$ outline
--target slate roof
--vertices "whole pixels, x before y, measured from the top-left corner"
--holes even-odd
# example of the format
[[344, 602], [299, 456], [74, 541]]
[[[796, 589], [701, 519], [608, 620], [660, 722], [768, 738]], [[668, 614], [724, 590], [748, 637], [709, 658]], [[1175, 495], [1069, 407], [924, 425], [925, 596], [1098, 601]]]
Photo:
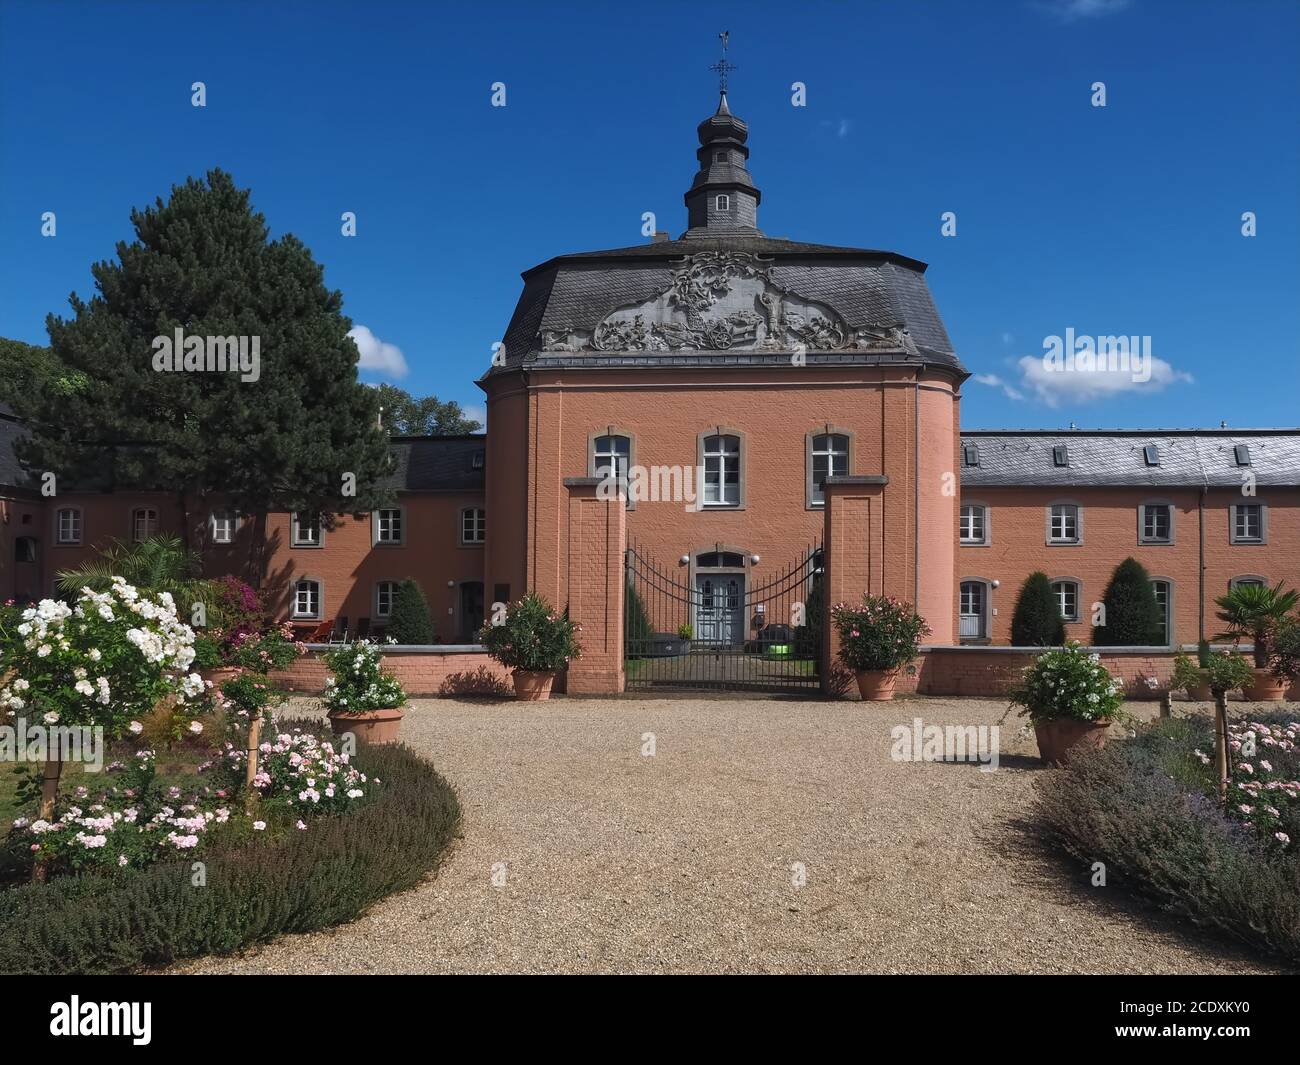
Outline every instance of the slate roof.
[[[965, 430], [961, 435], [963, 445], [977, 446], [979, 466], [967, 466], [963, 453], [961, 479], [964, 487], [1049, 486], [1064, 489], [1083, 487], [1241, 487], [1243, 472], [1251, 471], [1258, 486], [1300, 486], [1300, 429], [1160, 429], [1152, 430]], [[1235, 448], [1240, 445], [1249, 449], [1250, 466], [1237, 465]], [[1159, 466], [1147, 465], [1144, 450], [1149, 444], [1157, 447]], [[1069, 466], [1055, 465], [1054, 447], [1066, 447]]]
[[[400, 491], [482, 491], [485, 483], [485, 461], [486, 439], [484, 433], [465, 436], [392, 437], [392, 448], [396, 461], [396, 471], [383, 482], [385, 486]], [[480, 455], [480, 464], [476, 469], [473, 460]]]
[[[919, 350], [910, 360], [948, 368], [965, 375], [924, 278], [925, 263], [892, 252], [811, 244], [763, 236], [722, 233], [607, 250], [558, 256], [523, 273], [524, 289], [505, 334], [506, 366], [613, 365], [759, 364], [771, 360], [759, 352], [679, 353], [541, 352], [541, 334], [544, 329], [591, 329], [612, 312], [653, 298], [671, 287], [674, 266], [687, 256], [708, 250], [756, 254], [775, 260], [770, 274], [775, 283], [805, 298], [828, 305], [853, 329], [903, 325]], [[808, 362], [870, 364], [908, 360], [903, 354], [809, 351]]]
[[25, 434], [25, 430], [8, 405], [0, 404], [0, 485], [16, 487], [31, 487], [31, 482], [18, 460], [14, 450], [17, 443]]

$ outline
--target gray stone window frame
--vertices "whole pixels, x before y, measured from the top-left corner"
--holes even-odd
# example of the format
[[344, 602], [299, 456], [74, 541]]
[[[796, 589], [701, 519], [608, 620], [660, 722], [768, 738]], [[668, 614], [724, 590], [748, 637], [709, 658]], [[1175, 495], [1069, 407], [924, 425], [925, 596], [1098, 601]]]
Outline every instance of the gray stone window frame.
[[[213, 544], [228, 545], [233, 543], [238, 533], [240, 521], [239, 513], [235, 509], [227, 507], [221, 507], [209, 511], [208, 528], [209, 542]], [[228, 537], [222, 539], [217, 537], [217, 524], [218, 518], [229, 516], [230, 522], [230, 532]]]
[[[313, 574], [305, 574], [294, 579], [291, 589], [290, 608], [290, 618], [296, 620], [323, 620], [324, 616], [325, 592], [325, 583], [322, 578]], [[316, 587], [316, 609], [314, 613], [301, 613], [298, 608], [299, 598], [299, 586], [305, 583], [314, 583]]]
[[[625, 437], [628, 441], [627, 465], [629, 470], [636, 462], [636, 435], [631, 431], [616, 425], [611, 425], [602, 429], [589, 431], [587, 441], [587, 477], [598, 477], [596, 461], [596, 440], [606, 437]], [[625, 500], [626, 509], [632, 510], [636, 508], [636, 502], [628, 496]]]
[[[65, 505], [56, 509], [53, 516], [54, 520], [53, 538], [54, 546], [61, 547], [81, 546], [84, 542], [85, 536], [85, 517], [83, 507], [76, 505]], [[71, 513], [75, 515], [76, 536], [64, 539], [62, 536], [62, 527], [61, 516], [66, 513]]]
[[[1078, 500], [1069, 498], [1052, 499], [1045, 507], [1045, 543], [1049, 546], [1078, 546], [1084, 543], [1084, 507]], [[1054, 507], [1074, 507], [1075, 515], [1075, 537], [1071, 539], [1058, 539], [1053, 537], [1052, 530]]]
[[[372, 536], [372, 547], [398, 547], [405, 546], [407, 526], [407, 509], [405, 505], [399, 505], [395, 507], [380, 508], [371, 512]], [[396, 512], [398, 519], [400, 534], [396, 539], [381, 539], [381, 515]]]
[[[394, 578], [382, 578], [374, 583], [372, 599], [372, 607], [374, 618], [386, 620], [391, 617], [392, 606], [399, 587], [402, 582]], [[382, 585], [391, 585], [389, 596], [389, 609], [387, 613], [380, 610], [380, 591]]]
[[[747, 434], [737, 428], [719, 425], [700, 432], [697, 436], [697, 468], [700, 472], [699, 482], [696, 486], [697, 506], [700, 511], [733, 511], [746, 509], [747, 464]], [[732, 436], [737, 438], [738, 456], [738, 480], [737, 503], [706, 503], [705, 498], [704, 456], [706, 440], [720, 436]]]
[[[462, 547], [481, 548], [485, 545], [486, 537], [486, 508], [482, 505], [470, 505], [459, 508], [457, 519], [457, 531], [458, 545]], [[483, 535], [481, 539], [467, 539], [465, 535], [465, 516], [471, 512], [478, 512], [482, 514]]]
[[1230, 592], [1243, 583], [1256, 583], [1266, 587], [1271, 587], [1270, 581], [1262, 575], [1249, 573], [1236, 575], [1229, 579], [1228, 588]]
[[[1141, 545], [1155, 545], [1162, 546], [1175, 544], [1176, 508], [1172, 500], [1154, 498], [1140, 503], [1137, 509], [1137, 542]], [[1169, 518], [1169, 535], [1165, 539], [1149, 537], [1146, 532], [1146, 518], [1148, 508], [1166, 508]]]
[[852, 475], [854, 467], [855, 435], [854, 431], [838, 427], [830, 423], [821, 426], [805, 433], [805, 510], [824, 510], [824, 491], [822, 500], [815, 499], [815, 489], [813, 467], [814, 439], [820, 436], [839, 436], [845, 438], [845, 458], [846, 468], [842, 473], [835, 471], [833, 476]]
[[1083, 618], [1083, 583], [1081, 579], [1075, 576], [1065, 575], [1048, 578], [1053, 597], [1060, 607], [1060, 597], [1057, 592], [1056, 586], [1060, 584], [1073, 585], [1074, 589], [1075, 611], [1073, 616], [1066, 615], [1062, 608], [1062, 616], [1066, 624], [1078, 624]]
[[[979, 499], [961, 499], [959, 503], [958, 518], [959, 546], [991, 546], [991, 506]], [[962, 515], [962, 510], [967, 507], [978, 507], [983, 513], [983, 534], [981, 539], [977, 540], [964, 538], [964, 523]]]
[[315, 514], [316, 519], [317, 537], [315, 541], [305, 540], [299, 536], [300, 516], [305, 517], [311, 516], [311, 512], [292, 511], [290, 515], [290, 538], [291, 548], [315, 550], [324, 548], [325, 529], [323, 515], [319, 513]]
[[[1231, 504], [1229, 510], [1229, 542], [1234, 545], [1238, 544], [1250, 546], [1268, 544], [1268, 506], [1262, 502], [1251, 503]], [[1260, 533], [1259, 537], [1240, 537], [1237, 532], [1237, 524], [1238, 510], [1242, 507], [1259, 507]]]

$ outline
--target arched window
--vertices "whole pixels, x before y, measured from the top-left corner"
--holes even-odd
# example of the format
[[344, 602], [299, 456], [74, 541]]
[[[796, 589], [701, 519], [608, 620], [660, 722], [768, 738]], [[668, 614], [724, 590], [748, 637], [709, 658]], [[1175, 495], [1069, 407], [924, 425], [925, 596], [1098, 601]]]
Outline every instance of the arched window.
[[824, 482], [828, 477], [848, 475], [849, 469], [850, 436], [846, 433], [828, 431], [810, 435], [808, 442], [808, 468], [807, 501], [809, 507], [824, 506]]
[[303, 577], [294, 582], [291, 606], [292, 617], [306, 619], [318, 619], [322, 617], [323, 585], [319, 578]]
[[1079, 617], [1080, 585], [1078, 581], [1070, 578], [1055, 579], [1051, 584], [1051, 590], [1060, 610], [1063, 620], [1068, 623], [1078, 622]]
[[1162, 626], [1162, 638], [1164, 646], [1173, 646], [1174, 642], [1172, 604], [1173, 606], [1173, 585], [1171, 581], [1161, 578], [1152, 578], [1152, 584], [1155, 598], [1160, 611]]
[[157, 508], [147, 507], [136, 507], [132, 513], [132, 537], [134, 541], [139, 542], [158, 535], [159, 527], [159, 520]]
[[958, 630], [959, 638], [963, 640], [979, 640], [988, 638], [988, 585], [986, 581], [977, 579], [961, 581], [959, 589], [959, 623]]

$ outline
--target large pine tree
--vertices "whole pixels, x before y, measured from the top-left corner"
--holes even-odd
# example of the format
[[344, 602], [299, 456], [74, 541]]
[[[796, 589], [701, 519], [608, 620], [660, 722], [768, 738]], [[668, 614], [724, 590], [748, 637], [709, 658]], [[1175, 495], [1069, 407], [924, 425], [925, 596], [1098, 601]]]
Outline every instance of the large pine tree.
[[[210, 497], [218, 497], [251, 514], [283, 509], [359, 514], [388, 498], [378, 482], [390, 466], [386, 436], [379, 428], [376, 392], [357, 381], [358, 351], [347, 333], [353, 323], [341, 313], [342, 295], [325, 287], [322, 268], [301, 241], [288, 234], [271, 241], [266, 221], [227, 172], [216, 170], [173, 189], [169, 200], [130, 214], [137, 239], [117, 244], [117, 261], [98, 262], [91, 269], [99, 293], [87, 302], [72, 294], [73, 318], [47, 317], [52, 352], [68, 373], [89, 387], [42, 391], [20, 412], [32, 420], [32, 436], [20, 455], [34, 472], [54, 471], [61, 490], [94, 477], [116, 488], [174, 492], [186, 514], [185, 537]], [[244, 381], [238, 372], [161, 372], [155, 369], [155, 337], [172, 337], [178, 328], [188, 337], [260, 337], [260, 377]], [[348, 494], [349, 474], [355, 479], [355, 494]]]

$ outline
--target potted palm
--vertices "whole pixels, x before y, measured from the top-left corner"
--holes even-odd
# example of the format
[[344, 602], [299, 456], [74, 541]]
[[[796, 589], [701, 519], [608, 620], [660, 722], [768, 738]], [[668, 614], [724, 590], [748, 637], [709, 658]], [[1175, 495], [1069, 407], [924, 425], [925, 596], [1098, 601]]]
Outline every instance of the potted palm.
[[839, 640], [838, 656], [843, 665], [855, 672], [862, 699], [869, 701], [892, 700], [899, 669], [913, 660], [918, 653], [921, 638], [930, 632], [929, 626], [910, 604], [891, 597], [864, 595], [861, 605], [836, 604], [832, 609], [832, 618]]
[[1078, 642], [1071, 641], [1062, 648], [1050, 650], [1038, 656], [1026, 670], [1020, 684], [1010, 693], [1011, 705], [1021, 707], [1021, 716], [1027, 716], [1034, 727], [1041, 758], [1050, 764], [1059, 765], [1067, 761], [1071, 751], [1077, 747], [1098, 748], [1103, 746], [1110, 724], [1129, 717], [1122, 709], [1123, 691], [1121, 683], [1102, 665], [1099, 654], [1087, 652]]
[[487, 622], [480, 633], [480, 641], [497, 661], [512, 670], [516, 698], [525, 701], [537, 701], [549, 699], [555, 676], [573, 659], [579, 657], [581, 648], [575, 636], [579, 628], [566, 616], [558, 613], [542, 598], [533, 592], [509, 605], [499, 623]]
[[324, 701], [334, 735], [354, 734], [359, 741], [375, 744], [394, 743], [399, 731], [407, 696], [398, 680], [380, 666], [381, 649], [370, 640], [361, 639], [326, 653], [323, 657], [332, 675], [326, 681]]
[[1274, 634], [1271, 650], [1270, 669], [1288, 688], [1300, 683], [1300, 617], [1290, 616], [1280, 622]]
[[1255, 675], [1254, 682], [1243, 689], [1244, 696], [1250, 701], [1282, 701], [1288, 682], [1272, 671], [1270, 645], [1275, 631], [1300, 600], [1300, 593], [1295, 590], [1284, 591], [1284, 582], [1271, 588], [1261, 584], [1239, 584], [1226, 595], [1217, 597], [1215, 601], [1220, 608], [1216, 616], [1229, 627], [1222, 637], [1238, 641], [1247, 635], [1253, 642]]

